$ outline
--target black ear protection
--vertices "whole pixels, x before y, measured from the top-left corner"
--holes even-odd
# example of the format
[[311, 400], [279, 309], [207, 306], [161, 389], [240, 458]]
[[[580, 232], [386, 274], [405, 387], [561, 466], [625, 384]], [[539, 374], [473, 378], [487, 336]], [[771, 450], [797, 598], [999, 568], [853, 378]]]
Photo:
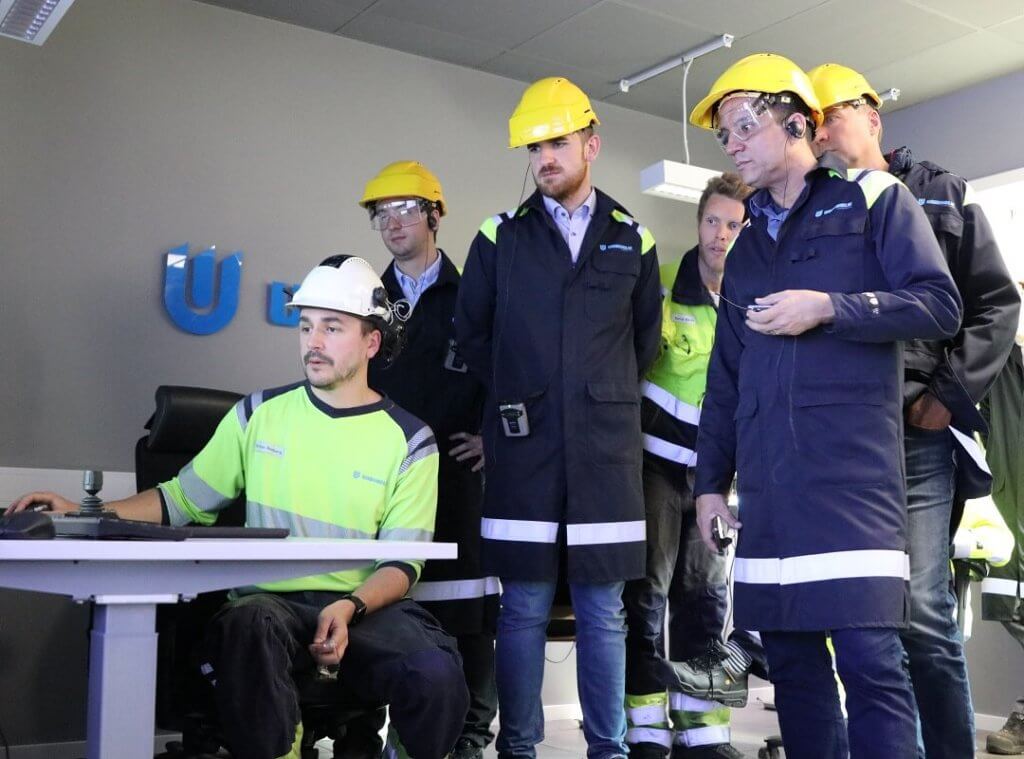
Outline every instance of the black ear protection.
[[428, 229], [432, 231], [436, 231], [438, 223], [436, 218], [432, 214], [432, 210], [427, 217], [427, 223]]
[[799, 139], [803, 137], [805, 133], [805, 126], [803, 122], [796, 118], [792, 118], [786, 122], [784, 127], [786, 132], [794, 139]]

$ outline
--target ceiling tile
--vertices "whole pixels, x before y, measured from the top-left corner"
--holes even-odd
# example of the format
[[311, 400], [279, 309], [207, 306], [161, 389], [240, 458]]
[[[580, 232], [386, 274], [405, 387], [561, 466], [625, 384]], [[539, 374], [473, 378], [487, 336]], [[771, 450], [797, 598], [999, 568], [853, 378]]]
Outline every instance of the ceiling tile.
[[478, 0], [378, 0], [369, 11], [369, 15], [409, 21], [429, 29], [438, 30], [474, 40], [485, 41], [510, 49], [598, 3], [601, 0], [520, 0], [514, 3], [491, 2], [484, 5]]
[[1024, 47], [987, 31], [982, 31], [941, 45], [885, 66], [864, 70], [865, 77], [877, 88], [899, 87], [902, 93], [895, 106], [906, 107], [970, 85], [1021, 69], [1024, 64]]
[[618, 84], [592, 70], [584, 71], [567, 65], [509, 52], [488, 61], [477, 67], [481, 70], [525, 82], [533, 82], [539, 79], [552, 76], [565, 76], [584, 90], [591, 98], [600, 100], [618, 90]]
[[321, 31], [333, 32], [372, 4], [375, 0], [305, 0], [298, 2], [291, 0], [199, 0], [202, 2], [286, 22]]
[[1007, 39], [1024, 45], [1024, 18], [1022, 18], [993, 28], [989, 31], [1005, 39]]
[[678, 0], [615, 0], [620, 4], [651, 12], [704, 29], [712, 36], [726, 32], [740, 37], [782, 21], [823, 3], [828, 0], [773, 0], [769, 2], [751, 2], [747, 0], [700, 0], [685, 2]]
[[622, 78], [659, 62], [705, 41], [708, 36], [705, 31], [664, 17], [611, 2], [604, 2], [543, 33], [516, 49], [516, 53], [569, 64], [579, 68], [594, 69], [615, 80]]
[[785, 54], [806, 69], [826, 62], [837, 62], [861, 70], [891, 63], [913, 54], [973, 32], [971, 28], [912, 6], [901, 0], [859, 0], [855, 3], [834, 0], [735, 42], [731, 51], [740, 53], [734, 60], [748, 53], [765, 51]]
[[449, 33], [427, 28], [409, 21], [389, 18], [364, 12], [337, 32], [342, 36], [434, 59], [465, 66], [474, 67], [500, 54], [503, 49], [498, 45], [472, 40]]
[[905, 0], [911, 4], [946, 16], [966, 24], [981, 28], [986, 28], [1024, 15], [1024, 4], [1019, 0], [973, 0], [969, 3], [962, 0]]

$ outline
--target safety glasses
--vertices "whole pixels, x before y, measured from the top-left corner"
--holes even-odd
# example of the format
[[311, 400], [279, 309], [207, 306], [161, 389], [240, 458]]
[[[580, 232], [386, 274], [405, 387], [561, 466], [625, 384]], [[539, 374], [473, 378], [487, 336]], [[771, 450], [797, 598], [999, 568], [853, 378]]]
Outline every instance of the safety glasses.
[[726, 108], [724, 112], [719, 111], [718, 118], [718, 125], [715, 131], [716, 136], [722, 149], [726, 149], [730, 139], [736, 139], [742, 142], [747, 142], [770, 125], [774, 120], [767, 104], [761, 101], [756, 100], [752, 102], [746, 102]]
[[427, 212], [420, 200], [408, 199], [380, 203], [376, 203], [370, 211], [371, 228], [378, 231], [386, 229], [396, 220], [400, 227], [406, 227], [414, 225], [422, 221], [425, 217]]

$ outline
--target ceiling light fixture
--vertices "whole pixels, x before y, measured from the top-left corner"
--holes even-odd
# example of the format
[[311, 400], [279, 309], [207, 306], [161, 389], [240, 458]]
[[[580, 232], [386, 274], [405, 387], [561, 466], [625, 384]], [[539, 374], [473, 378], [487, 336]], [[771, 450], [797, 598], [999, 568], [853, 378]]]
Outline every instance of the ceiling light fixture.
[[0, 0], [0, 35], [36, 45], [42, 45], [60, 21], [74, 0]]
[[620, 81], [619, 86], [621, 92], [628, 93], [630, 88], [681, 65], [683, 66], [682, 94], [685, 163], [662, 160], [641, 171], [641, 191], [645, 194], [691, 203], [698, 203], [709, 179], [722, 173], [690, 164], [687, 126], [686, 85], [690, 66], [696, 58], [724, 47], [730, 47], [734, 39], [733, 35], [725, 33], [707, 42]]

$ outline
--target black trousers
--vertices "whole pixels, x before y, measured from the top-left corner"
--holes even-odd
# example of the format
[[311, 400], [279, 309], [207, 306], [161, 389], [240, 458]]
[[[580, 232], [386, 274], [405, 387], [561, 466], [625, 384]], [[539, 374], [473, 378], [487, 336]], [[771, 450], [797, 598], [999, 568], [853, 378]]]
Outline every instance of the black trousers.
[[[331, 592], [248, 595], [225, 605], [211, 621], [204, 643], [204, 671], [214, 686], [214, 694], [227, 746], [238, 759], [272, 759], [286, 754], [293, 742], [300, 717], [297, 680], [316, 669], [307, 647], [314, 636], [319, 610], [343, 596]], [[349, 629], [349, 642], [338, 671], [339, 698], [389, 704], [392, 723], [409, 754], [416, 759], [439, 759], [447, 754], [461, 733], [469, 701], [456, 640], [443, 631], [433, 617], [407, 598], [366, 616], [360, 624]]]

